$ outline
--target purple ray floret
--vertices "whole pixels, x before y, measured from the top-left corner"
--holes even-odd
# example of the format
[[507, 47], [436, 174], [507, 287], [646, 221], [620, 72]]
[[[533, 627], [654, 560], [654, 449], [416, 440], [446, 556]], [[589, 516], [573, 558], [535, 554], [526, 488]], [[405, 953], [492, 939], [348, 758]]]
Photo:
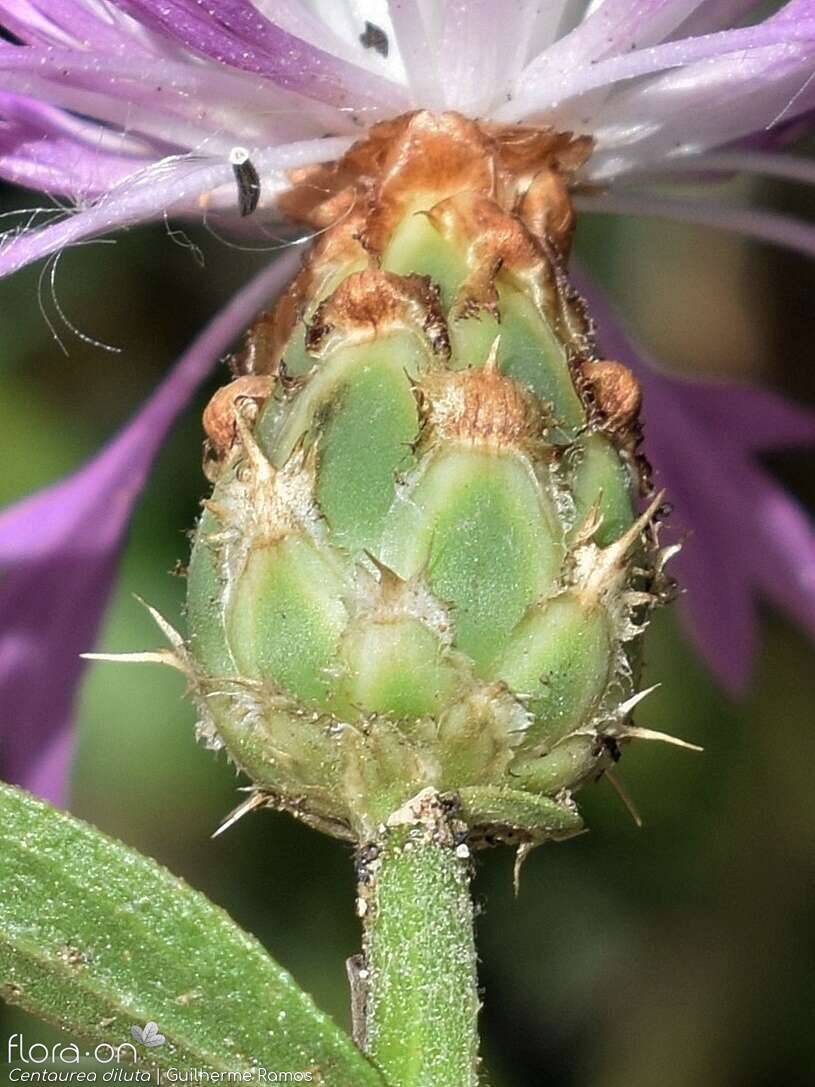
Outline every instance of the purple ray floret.
[[631, 340], [603, 293], [584, 278], [580, 283], [598, 323], [602, 351], [631, 365], [643, 386], [647, 453], [655, 467], [655, 485], [665, 488], [673, 506], [672, 530], [685, 538], [673, 569], [684, 591], [681, 608], [689, 630], [718, 678], [730, 692], [742, 693], [747, 683], [756, 646], [756, 596], [764, 598], [792, 616], [815, 637], [815, 529], [798, 502], [787, 495], [756, 456], [761, 451], [815, 443], [815, 414], [794, 406], [772, 392], [736, 384], [694, 383], [666, 374]]
[[0, 691], [0, 770], [4, 778], [22, 784], [59, 804], [64, 798], [67, 760], [69, 756], [73, 701], [83, 663], [78, 654], [92, 648], [112, 584], [128, 522], [153, 461], [178, 412], [183, 409], [218, 357], [293, 273], [300, 256], [293, 250], [246, 286], [195, 341], [133, 419], [103, 451], [72, 476], [0, 513]]

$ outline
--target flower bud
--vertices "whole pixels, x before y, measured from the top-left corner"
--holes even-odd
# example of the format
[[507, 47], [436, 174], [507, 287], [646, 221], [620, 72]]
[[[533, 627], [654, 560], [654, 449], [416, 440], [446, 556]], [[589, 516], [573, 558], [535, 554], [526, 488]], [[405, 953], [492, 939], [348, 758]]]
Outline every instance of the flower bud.
[[[338, 836], [363, 840], [412, 796], [428, 786], [458, 796], [463, 819], [483, 838], [535, 842], [580, 828], [570, 790], [603, 771], [618, 740], [624, 740], [636, 676], [630, 649], [659, 593], [652, 507], [636, 520], [638, 387], [624, 365], [596, 360], [588, 322], [562, 271], [568, 232], [537, 236], [541, 222], [567, 223], [568, 179], [587, 151], [584, 141], [532, 130], [522, 151], [517, 130], [488, 132], [455, 115], [417, 114], [374, 131], [330, 177], [304, 178], [291, 207], [318, 226], [327, 212], [312, 196], [315, 185], [344, 216], [321, 235], [289, 293], [250, 333], [245, 363], [252, 371], [221, 393], [207, 415], [215, 487], [197, 531], [189, 573], [189, 650], [202, 727], [274, 802]], [[537, 196], [524, 220], [522, 194], [538, 178]]]

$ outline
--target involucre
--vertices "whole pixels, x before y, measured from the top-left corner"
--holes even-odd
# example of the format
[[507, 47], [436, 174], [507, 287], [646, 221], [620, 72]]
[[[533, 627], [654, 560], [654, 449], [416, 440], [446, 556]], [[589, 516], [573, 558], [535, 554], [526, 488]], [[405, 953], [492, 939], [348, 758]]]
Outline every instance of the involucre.
[[197, 530], [189, 572], [187, 665], [205, 737], [225, 746], [265, 799], [336, 835], [363, 841], [400, 806], [427, 787], [449, 795], [476, 839], [532, 843], [580, 829], [571, 792], [606, 769], [635, 730], [628, 719], [637, 697], [636, 646], [650, 609], [667, 591], [654, 525], [659, 495], [637, 516], [638, 496], [648, 491], [647, 470], [637, 453], [639, 386], [624, 364], [596, 358], [591, 324], [564, 271], [573, 224], [569, 189], [572, 176], [590, 151], [590, 141], [551, 131], [478, 125], [455, 114], [416, 113], [376, 127], [337, 164], [302, 171], [285, 209], [320, 232], [300, 274], [285, 297], [250, 330], [236, 380], [216, 394], [205, 415], [213, 492]]

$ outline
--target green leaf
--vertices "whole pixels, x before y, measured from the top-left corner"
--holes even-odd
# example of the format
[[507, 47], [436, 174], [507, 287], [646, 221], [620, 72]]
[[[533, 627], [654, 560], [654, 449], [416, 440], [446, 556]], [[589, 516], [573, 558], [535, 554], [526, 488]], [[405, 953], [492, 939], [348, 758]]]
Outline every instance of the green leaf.
[[277, 1072], [312, 1072], [314, 1082], [329, 1087], [382, 1087], [381, 1076], [348, 1038], [310, 1000], [252, 937], [240, 930], [225, 913], [154, 862], [20, 790], [0, 784], [0, 991], [5, 999], [92, 1042], [118, 1046], [132, 1041], [130, 1027], [154, 1021], [166, 1039], [164, 1045], [139, 1049], [138, 1058], [161, 1066], [239, 1072], [261, 1067]]

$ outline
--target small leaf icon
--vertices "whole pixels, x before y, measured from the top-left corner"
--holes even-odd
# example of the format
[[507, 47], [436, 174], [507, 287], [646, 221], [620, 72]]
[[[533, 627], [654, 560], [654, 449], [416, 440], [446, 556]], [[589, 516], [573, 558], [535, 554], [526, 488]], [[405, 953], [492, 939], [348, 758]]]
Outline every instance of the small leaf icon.
[[145, 1026], [144, 1031], [144, 1045], [147, 1047], [158, 1047], [164, 1044], [166, 1039], [159, 1031], [157, 1023], [153, 1021], [149, 1021]]
[[162, 1046], [166, 1040], [165, 1036], [160, 1033], [156, 1022], [152, 1021], [148, 1021], [143, 1029], [138, 1026], [131, 1027], [131, 1033], [134, 1039], [145, 1046], [150, 1048]]

